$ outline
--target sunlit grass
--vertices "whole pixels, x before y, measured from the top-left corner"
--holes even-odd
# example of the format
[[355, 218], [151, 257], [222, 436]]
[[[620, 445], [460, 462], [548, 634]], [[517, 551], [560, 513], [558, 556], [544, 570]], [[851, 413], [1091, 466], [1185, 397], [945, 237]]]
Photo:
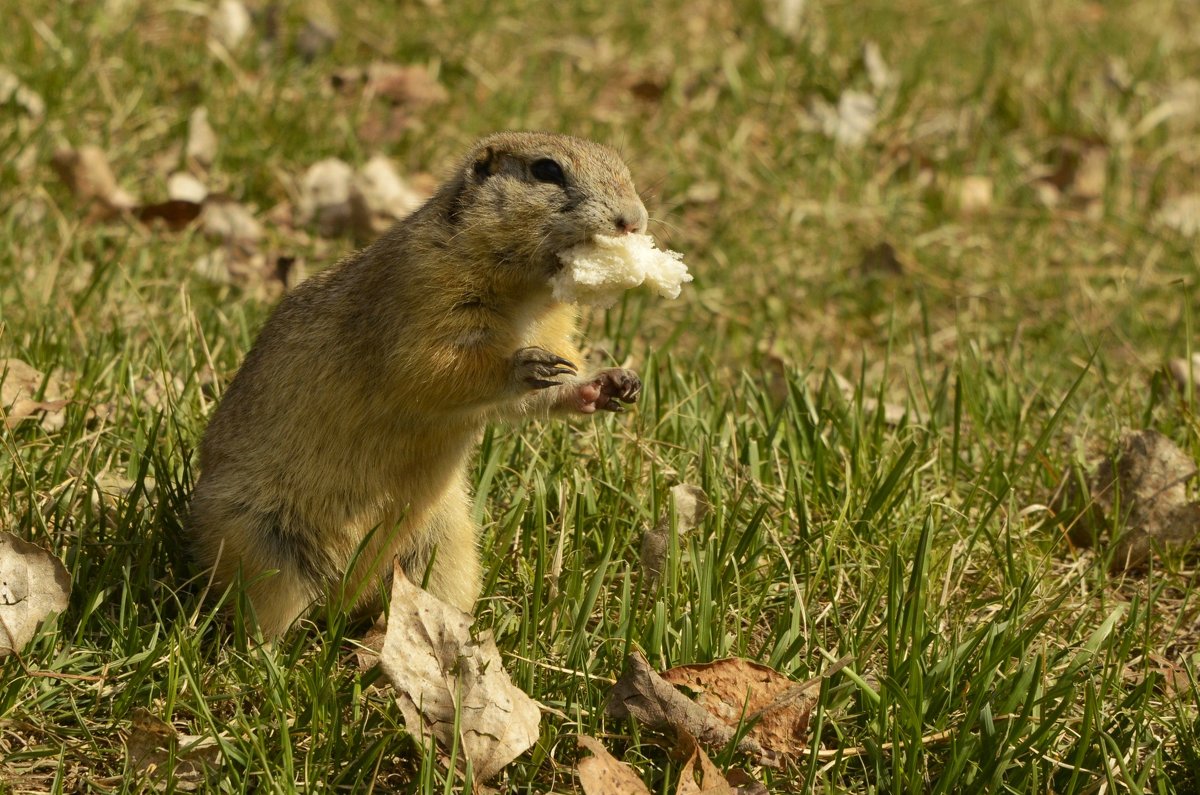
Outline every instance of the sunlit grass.
[[[142, 783], [124, 755], [123, 736], [137, 707], [220, 742], [225, 761], [206, 784], [213, 790], [458, 791], [465, 781], [407, 735], [377, 671], [358, 671], [352, 653], [365, 626], [320, 613], [268, 652], [216, 608], [238, 598], [210, 592], [183, 555], [180, 533], [204, 422], [271, 306], [251, 292], [209, 283], [192, 268], [211, 242], [119, 220], [91, 224], [47, 165], [59, 145], [103, 146], [124, 186], [159, 200], [194, 106], [205, 105], [221, 142], [210, 183], [265, 217], [311, 163], [331, 155], [356, 163], [383, 149], [408, 172], [440, 173], [470, 140], [495, 128], [540, 127], [594, 137], [622, 149], [647, 200], [654, 234], [685, 255], [697, 279], [676, 303], [636, 296], [587, 320], [589, 339], [642, 372], [647, 388], [636, 412], [589, 422], [489, 428], [475, 466], [486, 584], [477, 624], [493, 631], [515, 683], [547, 707], [540, 740], [497, 784], [510, 792], [576, 792], [574, 733], [597, 735], [656, 792], [672, 792], [680, 769], [654, 733], [602, 717], [608, 687], [634, 648], [658, 667], [745, 655], [803, 680], [849, 654], [854, 662], [822, 686], [810, 750], [785, 771], [753, 770], [776, 792], [1193, 792], [1200, 777], [1195, 570], [1189, 557], [1170, 554], [1145, 576], [1110, 577], [1104, 554], [1071, 550], [1047, 506], [1061, 477], [1128, 428], [1153, 427], [1200, 455], [1195, 406], [1160, 373], [1165, 359], [1195, 350], [1197, 242], [1155, 222], [1162, 204], [1196, 185], [1196, 115], [1161, 111], [1200, 64], [1194, 7], [1148, 0], [1117, 7], [1090, 5], [810, 4], [798, 38], [771, 28], [758, 5], [512, 2], [475, 12], [454, 4], [350, 4], [333, 8], [341, 33], [330, 51], [307, 61], [293, 44], [305, 10], [285, 8], [275, 43], [226, 55], [209, 48], [198, 6], [32, 3], [11, 19], [0, 61], [47, 101], [44, 121], [0, 106], [0, 356], [18, 358], [71, 384], [66, 426], [48, 433], [30, 419], [0, 436], [0, 525], [61, 555], [75, 583], [68, 614], [0, 670], [0, 791], [137, 790]], [[430, 64], [451, 95], [378, 144], [364, 140], [363, 125], [380, 107], [328, 87], [333, 70], [378, 59]], [[874, 40], [894, 75], [864, 147], [838, 147], [809, 118], [813, 102], [871, 86], [860, 52]], [[644, 580], [638, 548], [679, 482], [702, 487], [713, 506], [702, 526], [672, 542], [660, 583]], [[321, 268], [352, 246], [268, 225], [267, 244]], [[1104, 149], [1101, 196], [1078, 196], [1065, 162], [1085, 147]], [[969, 174], [992, 180], [992, 205], [965, 213], [959, 188]], [[898, 272], [863, 270], [862, 253], [884, 241], [896, 247]], [[722, 765], [749, 766], [730, 749], [710, 749]], [[908, 410], [889, 423], [879, 402]], [[1169, 680], [1156, 659], [1185, 673]]]

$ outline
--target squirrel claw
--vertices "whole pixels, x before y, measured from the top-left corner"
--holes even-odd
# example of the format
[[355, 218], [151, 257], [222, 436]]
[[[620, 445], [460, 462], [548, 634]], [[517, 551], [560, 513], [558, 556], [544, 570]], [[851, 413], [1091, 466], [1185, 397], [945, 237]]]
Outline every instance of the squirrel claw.
[[537, 347], [526, 347], [517, 351], [513, 358], [513, 373], [518, 382], [531, 389], [543, 389], [559, 385], [561, 381], [552, 380], [562, 376], [576, 375], [578, 368], [574, 363], [562, 357]]
[[625, 411], [624, 403], [636, 403], [642, 388], [641, 380], [634, 371], [622, 368], [612, 368], [598, 373], [592, 383], [600, 389], [600, 394], [595, 403], [596, 408], [614, 413], [620, 413]]

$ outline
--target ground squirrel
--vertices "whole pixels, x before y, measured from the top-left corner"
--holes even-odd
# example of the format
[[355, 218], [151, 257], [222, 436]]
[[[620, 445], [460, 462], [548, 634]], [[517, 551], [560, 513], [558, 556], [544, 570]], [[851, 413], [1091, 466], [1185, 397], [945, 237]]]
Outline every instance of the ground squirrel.
[[[587, 414], [635, 401], [642, 385], [634, 371], [614, 368], [580, 375], [575, 307], [553, 300], [548, 281], [562, 267], [557, 254], [594, 236], [645, 232], [647, 213], [618, 154], [591, 141], [545, 133], [503, 132], [482, 139], [428, 202], [372, 244], [298, 286], [274, 310], [219, 404], [201, 443], [201, 470], [185, 529], [194, 555], [223, 588], [240, 576], [264, 637], [278, 636], [316, 601], [334, 597], [350, 609], [374, 598], [396, 555], [415, 582], [427, 575], [430, 592], [469, 612], [481, 586], [476, 527], [470, 515], [469, 462], [482, 428], [491, 420], [552, 413]], [[361, 592], [348, 599], [337, 590], [344, 580]]]

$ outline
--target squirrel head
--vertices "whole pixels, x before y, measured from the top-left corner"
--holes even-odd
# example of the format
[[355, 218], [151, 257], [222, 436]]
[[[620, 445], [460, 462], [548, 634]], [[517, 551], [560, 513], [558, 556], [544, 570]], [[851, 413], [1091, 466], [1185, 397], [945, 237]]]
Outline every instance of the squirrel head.
[[455, 242], [526, 279], [544, 279], [561, 269], [558, 252], [591, 240], [596, 235], [616, 235], [645, 232], [648, 216], [626, 165], [613, 150], [594, 142], [562, 135], [533, 132], [501, 132], [481, 139], [461, 164], [451, 184], [447, 212]]

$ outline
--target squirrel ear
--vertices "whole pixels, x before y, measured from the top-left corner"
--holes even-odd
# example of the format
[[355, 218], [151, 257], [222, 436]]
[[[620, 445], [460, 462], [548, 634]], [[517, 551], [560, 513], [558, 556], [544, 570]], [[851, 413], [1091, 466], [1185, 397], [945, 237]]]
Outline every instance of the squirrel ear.
[[482, 181], [495, 174], [499, 166], [499, 158], [494, 148], [488, 147], [481, 153], [477, 157], [473, 165], [473, 174]]

